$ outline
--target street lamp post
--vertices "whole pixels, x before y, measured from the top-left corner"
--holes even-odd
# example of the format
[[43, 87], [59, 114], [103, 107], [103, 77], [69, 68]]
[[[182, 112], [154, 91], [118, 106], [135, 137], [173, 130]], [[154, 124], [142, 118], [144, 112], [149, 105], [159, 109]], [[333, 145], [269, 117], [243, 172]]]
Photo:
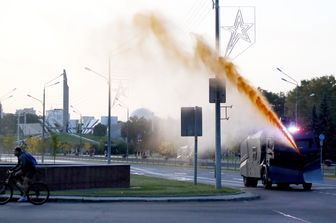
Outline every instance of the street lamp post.
[[52, 86], [56, 85], [60, 83], [59, 81], [48, 85], [49, 82], [50, 84], [50, 81], [44, 85], [43, 92], [43, 99], [42, 101], [39, 99], [28, 94], [26, 95], [29, 97], [34, 99], [38, 101], [42, 104], [43, 109], [42, 118], [42, 144], [43, 142], [42, 149], [42, 153], [41, 162], [44, 163], [44, 156], [45, 150], [44, 146], [45, 138], [45, 89]]
[[108, 131], [107, 148], [107, 155], [108, 159], [107, 161], [109, 165], [111, 162], [111, 76], [110, 63], [110, 59], [109, 57], [108, 66], [108, 78], [107, 78], [103, 75], [102, 75], [87, 67], [85, 67], [85, 70], [92, 72], [103, 78], [107, 81], [108, 85]]
[[12, 97], [13, 97], [13, 95], [9, 95], [11, 96], [5, 97], [3, 100], [1, 97], [0, 102], [0, 119], [4, 118], [3, 117], [2, 106], [2, 102]]
[[108, 66], [108, 164], [112, 163], [111, 162], [111, 80], [110, 63], [110, 59], [109, 57]]
[[41, 162], [44, 163], [45, 147], [45, 118], [45, 90], [48, 86], [49, 87], [59, 84], [60, 83], [59, 81], [49, 85], [47, 84], [51, 82], [47, 82], [44, 86], [43, 91], [43, 121], [42, 138], [43, 145], [42, 148], [42, 155]]
[[[278, 71], [285, 75], [292, 80], [290, 81], [284, 78], [282, 78], [280, 79], [286, 82], [291, 84], [296, 85], [295, 94], [295, 123], [297, 126], [298, 118], [298, 88], [299, 86], [297, 81], [286, 73], [281, 70], [280, 68], [276, 68]], [[292, 81], [293, 81], [294, 81], [293, 83]]]
[[[41, 104], [43, 108], [44, 109], [44, 101], [42, 101], [39, 99], [29, 94], [27, 94], [27, 96], [41, 103]], [[44, 124], [45, 126], [44, 119], [44, 110], [43, 111], [43, 115], [42, 113], [43, 118], [42, 131], [42, 139], [44, 143]], [[44, 160], [44, 145], [42, 145], [43, 149], [42, 158], [41, 156], [41, 161], [43, 164]]]
[[2, 106], [2, 102], [14, 96], [10, 94], [12, 93], [17, 89], [15, 88], [13, 89], [0, 97], [0, 119], [4, 118], [3, 117]]

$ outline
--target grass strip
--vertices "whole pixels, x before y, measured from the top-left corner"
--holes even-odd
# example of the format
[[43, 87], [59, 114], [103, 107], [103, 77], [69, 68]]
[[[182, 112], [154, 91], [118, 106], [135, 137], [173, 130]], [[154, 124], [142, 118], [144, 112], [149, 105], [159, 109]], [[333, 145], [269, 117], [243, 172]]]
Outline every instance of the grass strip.
[[80, 196], [96, 196], [100, 197], [109, 196], [123, 197], [130, 196], [173, 196], [195, 196], [218, 195], [224, 195], [238, 193], [241, 191], [239, 190], [225, 187], [217, 191], [214, 186], [205, 184], [199, 184], [195, 185], [191, 182], [183, 181], [171, 180], [153, 177], [138, 175], [131, 174], [130, 183], [130, 188], [100, 188], [77, 190], [55, 191], [50, 192], [53, 195]]

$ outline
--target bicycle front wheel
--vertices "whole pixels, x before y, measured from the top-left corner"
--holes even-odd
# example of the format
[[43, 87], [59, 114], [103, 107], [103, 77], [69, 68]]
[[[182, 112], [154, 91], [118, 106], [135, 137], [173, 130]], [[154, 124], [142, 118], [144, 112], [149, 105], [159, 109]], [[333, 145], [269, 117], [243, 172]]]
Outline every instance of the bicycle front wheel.
[[11, 186], [6, 183], [0, 183], [0, 205], [6, 204], [6, 203], [10, 201], [13, 195], [13, 190]]
[[32, 203], [32, 204], [39, 205], [43, 204], [49, 199], [49, 195], [50, 195], [49, 189], [46, 184], [42, 183], [33, 183], [35, 184], [30, 185], [28, 189], [27, 197], [28, 201]]

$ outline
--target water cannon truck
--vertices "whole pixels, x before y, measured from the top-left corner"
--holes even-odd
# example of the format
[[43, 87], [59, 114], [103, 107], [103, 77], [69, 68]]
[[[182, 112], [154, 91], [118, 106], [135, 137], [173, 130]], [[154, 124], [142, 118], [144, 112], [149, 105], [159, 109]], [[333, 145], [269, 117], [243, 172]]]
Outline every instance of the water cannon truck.
[[251, 135], [241, 142], [240, 147], [240, 172], [243, 178], [244, 186], [249, 187], [256, 187], [260, 179], [265, 189], [270, 189], [274, 183], [279, 187], [285, 188], [289, 187], [290, 184], [303, 185], [304, 190], [310, 190], [313, 182], [317, 182], [322, 181], [322, 177], [320, 165], [320, 155], [318, 145], [314, 136], [311, 132], [303, 131], [298, 131], [294, 134], [292, 134], [294, 140], [300, 152], [300, 154], [290, 147], [282, 143], [277, 136], [271, 134], [266, 131], [260, 131], [252, 135]]

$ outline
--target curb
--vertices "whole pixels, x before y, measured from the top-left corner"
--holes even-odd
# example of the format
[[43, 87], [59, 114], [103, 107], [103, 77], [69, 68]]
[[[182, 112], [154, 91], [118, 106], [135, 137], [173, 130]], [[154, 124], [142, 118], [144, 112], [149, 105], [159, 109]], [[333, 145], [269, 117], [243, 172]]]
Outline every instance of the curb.
[[240, 201], [255, 200], [260, 198], [260, 196], [247, 192], [241, 192], [243, 193], [229, 195], [207, 196], [203, 196], [181, 197], [92, 197], [70, 196], [51, 196], [48, 202], [81, 202], [85, 203], [96, 202], [96, 203], [103, 202], [196, 202], [219, 201]]

